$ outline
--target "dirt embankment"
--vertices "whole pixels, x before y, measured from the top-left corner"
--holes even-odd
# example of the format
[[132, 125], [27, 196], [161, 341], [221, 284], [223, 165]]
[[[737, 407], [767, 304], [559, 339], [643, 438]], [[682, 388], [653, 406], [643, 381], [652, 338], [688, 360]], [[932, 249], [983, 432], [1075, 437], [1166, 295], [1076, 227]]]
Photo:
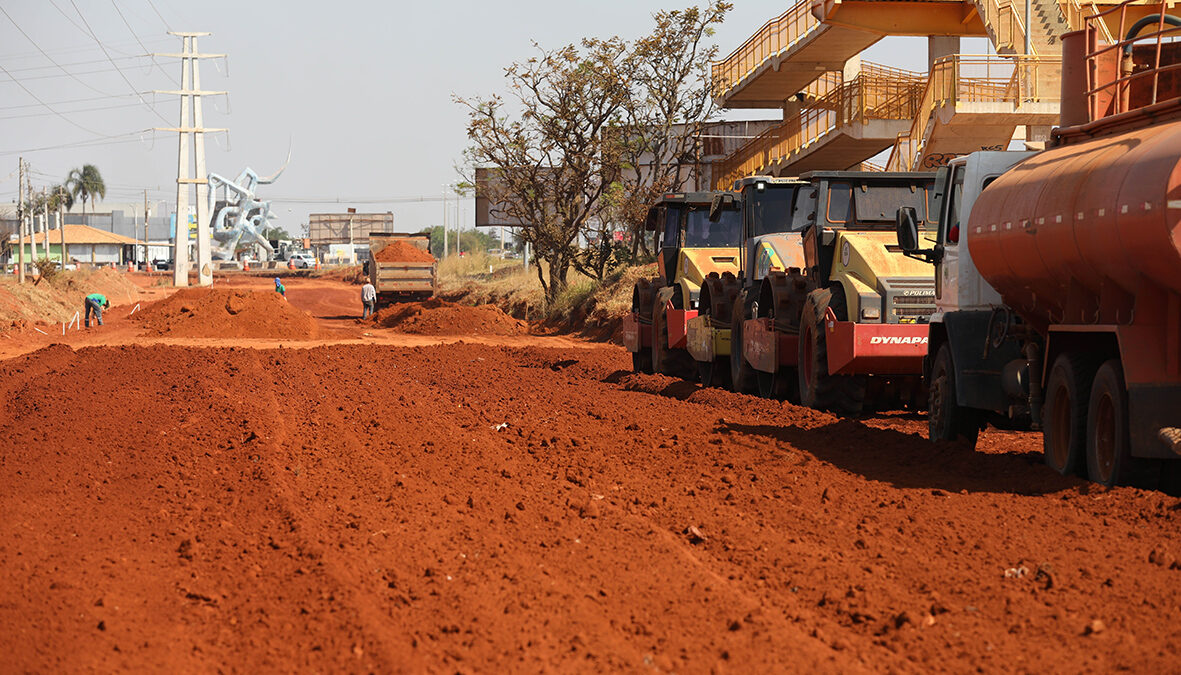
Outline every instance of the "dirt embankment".
[[925, 443], [921, 419], [905, 416], [860, 422], [655, 376], [631, 375], [621, 349], [511, 349], [470, 345], [399, 349], [364, 345], [300, 350], [197, 350], [179, 347], [50, 348], [0, 364], [0, 626], [0, 652], [12, 671], [705, 672], [1174, 672], [1181, 656], [1181, 499], [1128, 488], [1109, 490], [1055, 474], [1041, 464], [1037, 435], [984, 432], [981, 452]]
[[0, 331], [11, 329], [30, 330], [32, 326], [68, 322], [75, 313], [82, 310], [84, 297], [92, 293], [100, 293], [106, 296], [113, 306], [126, 306], [140, 301], [143, 296], [142, 290], [121, 271], [104, 268], [96, 270], [82, 270], [58, 274], [52, 282], [46, 279], [38, 281], [31, 276], [24, 285], [17, 284], [13, 275], [0, 275]]
[[426, 301], [394, 304], [376, 313], [370, 320], [378, 326], [412, 334], [427, 335], [520, 335], [528, 332], [527, 324], [504, 313], [500, 308], [493, 305], [470, 306], [453, 303], [438, 299], [432, 299]]
[[318, 327], [312, 316], [294, 307], [276, 292], [234, 289], [191, 288], [179, 290], [169, 297], [146, 306], [136, 317], [152, 335], [172, 337], [213, 338], [221, 337], [230, 338], [309, 339], [317, 337]]

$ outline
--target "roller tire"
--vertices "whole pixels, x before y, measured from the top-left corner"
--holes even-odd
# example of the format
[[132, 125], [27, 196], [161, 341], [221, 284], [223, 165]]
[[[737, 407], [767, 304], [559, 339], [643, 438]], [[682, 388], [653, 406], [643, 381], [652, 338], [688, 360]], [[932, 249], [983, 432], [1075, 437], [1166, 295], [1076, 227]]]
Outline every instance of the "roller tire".
[[803, 308], [800, 325], [798, 372], [800, 403], [805, 406], [844, 415], [858, 415], [863, 411], [866, 395], [866, 377], [861, 375], [829, 375], [824, 322], [826, 310], [831, 306], [838, 319], [843, 321], [846, 313], [843, 291], [832, 287], [813, 291], [808, 296]]
[[[657, 300], [653, 307], [652, 318], [652, 345], [651, 356], [654, 373], [690, 380], [696, 380], [696, 374], [695, 363], [687, 351], [679, 349], [671, 349], [667, 347], [669, 338], [667, 315], [662, 304]], [[673, 299], [674, 309], [679, 304], [680, 294], [674, 292]]]
[[942, 442], [963, 440], [971, 447], [975, 447], [982, 424], [979, 411], [960, 406], [956, 397], [956, 386], [955, 373], [949, 345], [945, 343], [939, 349], [933, 364], [928, 389], [928, 409], [929, 439], [933, 442]]
[[731, 319], [730, 387], [735, 393], [752, 394], [757, 393], [757, 385], [756, 372], [745, 359], [743, 353], [743, 336], [742, 327], [745, 316], [745, 306], [744, 297], [741, 296], [734, 302]]

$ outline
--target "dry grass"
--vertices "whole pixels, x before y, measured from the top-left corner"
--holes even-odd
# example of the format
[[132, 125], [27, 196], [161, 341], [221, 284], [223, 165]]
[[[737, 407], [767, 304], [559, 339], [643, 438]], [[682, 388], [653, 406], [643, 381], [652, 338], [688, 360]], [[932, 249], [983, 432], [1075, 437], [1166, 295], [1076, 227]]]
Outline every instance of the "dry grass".
[[[469, 259], [452, 258], [440, 264], [440, 294], [447, 299], [472, 304], [495, 304], [514, 317], [542, 323], [557, 330], [576, 331], [602, 338], [613, 337], [623, 316], [631, 310], [632, 289], [637, 279], [656, 276], [655, 264], [622, 268], [609, 275], [602, 283], [572, 271], [565, 291], [546, 309], [543, 289], [537, 277], [536, 268], [524, 269], [519, 261], [502, 261], [478, 254]], [[489, 260], [494, 270], [489, 274]]]

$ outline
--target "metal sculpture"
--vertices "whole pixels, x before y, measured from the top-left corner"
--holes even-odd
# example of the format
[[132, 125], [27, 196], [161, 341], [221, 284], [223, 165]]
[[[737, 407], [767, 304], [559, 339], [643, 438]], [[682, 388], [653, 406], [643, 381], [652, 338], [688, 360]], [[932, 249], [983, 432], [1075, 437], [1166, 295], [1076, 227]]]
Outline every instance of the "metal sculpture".
[[[269, 221], [273, 216], [270, 211], [270, 201], [259, 199], [255, 193], [256, 186], [272, 184], [286, 168], [286, 164], [272, 176], [261, 178], [248, 166], [233, 181], [215, 173], [210, 173], [207, 178], [209, 187], [209, 211], [214, 214], [210, 233], [214, 241], [213, 256], [220, 260], [231, 260], [239, 250], [258, 244], [265, 252], [264, 258], [268, 260], [273, 257], [275, 251], [265, 237], [265, 232], [270, 226]], [[225, 200], [221, 202], [216, 201], [217, 188], [225, 188]]]

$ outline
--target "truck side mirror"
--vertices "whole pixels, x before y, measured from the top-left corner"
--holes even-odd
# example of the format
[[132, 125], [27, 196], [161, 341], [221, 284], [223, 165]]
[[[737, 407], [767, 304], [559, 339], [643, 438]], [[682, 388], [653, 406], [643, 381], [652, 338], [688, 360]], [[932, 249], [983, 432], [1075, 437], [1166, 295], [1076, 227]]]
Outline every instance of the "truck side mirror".
[[917, 212], [913, 207], [899, 207], [896, 213], [896, 229], [898, 245], [905, 254], [915, 253], [919, 250]]

